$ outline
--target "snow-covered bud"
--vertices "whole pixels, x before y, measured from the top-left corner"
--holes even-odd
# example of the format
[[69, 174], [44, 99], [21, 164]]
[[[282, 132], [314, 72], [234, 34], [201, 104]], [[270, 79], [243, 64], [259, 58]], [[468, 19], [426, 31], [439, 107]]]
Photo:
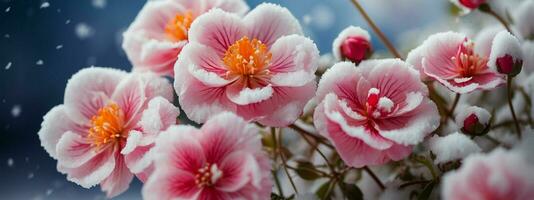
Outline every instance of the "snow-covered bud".
[[370, 42], [370, 36], [368, 32], [363, 29], [359, 27], [350, 26], [343, 30], [339, 35], [334, 41], [333, 46], [333, 52], [335, 57], [339, 60], [349, 60], [357, 64], [371, 55], [372, 51], [372, 46]]
[[492, 115], [488, 111], [482, 108], [475, 106], [471, 106], [466, 108], [460, 113], [456, 117], [456, 124], [460, 127], [462, 132], [469, 135], [475, 135], [477, 136], [486, 134], [489, 130], [489, 121]]
[[523, 55], [522, 51], [521, 46], [517, 38], [506, 31], [500, 31], [495, 37], [493, 41], [489, 60], [488, 64], [493, 70], [498, 72], [502, 74], [508, 75], [513, 77], [520, 73], [523, 65]]

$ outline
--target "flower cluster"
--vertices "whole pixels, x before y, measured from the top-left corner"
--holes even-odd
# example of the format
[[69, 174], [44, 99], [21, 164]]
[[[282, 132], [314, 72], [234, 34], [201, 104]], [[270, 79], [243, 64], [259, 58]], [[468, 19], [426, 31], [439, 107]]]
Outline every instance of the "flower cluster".
[[[287, 8], [264, 2], [251, 10], [243, 0], [149, 0], [124, 34], [123, 48], [132, 64], [132, 72], [100, 67], [82, 69], [71, 77], [66, 86], [63, 104], [54, 107], [45, 115], [38, 136], [44, 149], [57, 163], [57, 170], [66, 175], [68, 180], [88, 189], [98, 184], [110, 199], [126, 191], [135, 176], [143, 182], [142, 197], [148, 199], [291, 199], [293, 191], [301, 200], [317, 196], [323, 199], [345, 199], [408, 198], [415, 194], [419, 200], [440, 196], [445, 200], [468, 199], [529, 199], [534, 197], [534, 161], [531, 155], [534, 138], [529, 127], [533, 125], [534, 63], [534, 50], [532, 16], [533, 1], [527, 0], [518, 7], [513, 27], [492, 8], [492, 4], [482, 0], [457, 0], [452, 2], [464, 9], [464, 15], [477, 9], [497, 18], [504, 26], [486, 28], [473, 37], [466, 33], [449, 31], [430, 35], [403, 59], [380, 30], [369, 20], [374, 30], [396, 58], [388, 58], [384, 55], [375, 56], [370, 33], [359, 27], [349, 26], [333, 41], [331, 65], [320, 67], [323, 59], [314, 41], [305, 36], [298, 21]], [[179, 123], [179, 119], [196, 122], [197, 126]], [[292, 133], [302, 136], [284, 140], [283, 136]], [[383, 190], [382, 195], [372, 191]]]

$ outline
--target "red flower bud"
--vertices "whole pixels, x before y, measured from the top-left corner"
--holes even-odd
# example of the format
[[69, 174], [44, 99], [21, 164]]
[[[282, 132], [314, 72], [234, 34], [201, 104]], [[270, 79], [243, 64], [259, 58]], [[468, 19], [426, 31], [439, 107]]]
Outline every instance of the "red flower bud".
[[486, 0], [459, 0], [459, 2], [461, 5], [470, 9], [475, 9], [477, 8], [482, 4], [486, 2]]
[[523, 61], [519, 59], [514, 60], [514, 59], [511, 55], [507, 54], [506, 55], [498, 58], [496, 60], [497, 71], [500, 73], [505, 74], [512, 76], [514, 76], [521, 72], [521, 68], [522, 70]]
[[368, 40], [362, 37], [352, 36], [347, 38], [342, 42], [342, 43], [340, 47], [340, 52], [342, 57], [353, 62], [358, 63], [360, 62], [369, 56], [371, 51], [371, 45]]

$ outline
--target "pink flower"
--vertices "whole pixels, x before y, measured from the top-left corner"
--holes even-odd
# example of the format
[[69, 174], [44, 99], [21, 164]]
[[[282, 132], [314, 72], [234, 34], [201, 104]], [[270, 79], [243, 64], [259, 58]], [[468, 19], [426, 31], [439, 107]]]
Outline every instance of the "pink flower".
[[187, 43], [189, 37], [188, 30], [197, 17], [213, 8], [219, 8], [229, 12], [237, 13], [241, 15], [247, 12], [249, 8], [244, 0], [161, 0], [159, 1], [148, 1], [123, 36], [123, 48], [133, 65], [135, 70], [149, 70], [161, 75], [174, 76], [173, 67], [182, 49]]
[[359, 27], [349, 26], [340, 33], [333, 43], [333, 49], [332, 51], [335, 57], [339, 60], [349, 60], [353, 62], [358, 64], [363, 60], [369, 57], [372, 51], [370, 40], [371, 40], [369, 33]]
[[478, 200], [482, 199], [491, 200], [526, 200], [531, 199], [534, 195], [534, 169], [532, 165], [526, 162], [523, 155], [515, 151], [506, 151], [502, 149], [498, 149], [486, 155], [474, 155], [467, 158], [462, 162], [462, 166], [456, 171], [448, 173], [443, 177], [443, 190], [442, 195], [444, 200]]
[[[415, 51], [410, 53], [409, 61], [421, 72], [430, 78], [438, 81], [452, 91], [458, 93], [468, 93], [478, 89], [488, 90], [496, 87], [504, 83], [504, 77], [488, 68], [488, 59], [493, 52], [489, 49], [476, 48], [475, 44], [462, 34], [453, 32], [445, 32], [432, 35], [419, 47]], [[479, 44], [486, 47], [487, 45]]]
[[356, 67], [353, 63], [345, 62], [338, 63], [328, 70], [320, 80], [316, 98], [320, 103], [314, 112], [314, 122], [319, 132], [330, 140], [346, 164], [355, 167], [384, 164], [392, 160], [401, 160], [412, 152], [412, 146], [422, 141], [424, 137], [438, 127], [440, 117], [434, 103], [429, 100], [427, 87], [420, 81], [418, 73], [407, 64], [397, 59], [363, 61]]
[[234, 14], [215, 9], [199, 17], [191, 27], [190, 32], [189, 44], [184, 48], [178, 61], [175, 66], [175, 88], [180, 100], [180, 104], [190, 119], [200, 123], [206, 121], [211, 115], [223, 111], [231, 111], [248, 120], [252, 120], [268, 126], [284, 126], [294, 122], [300, 115], [306, 102], [313, 97], [316, 86], [314, 74], [318, 66], [319, 53], [315, 44], [309, 39], [302, 36], [301, 28], [298, 22], [287, 9], [273, 4], [261, 4], [242, 18]]
[[141, 74], [137, 73], [129, 74], [125, 72], [108, 68], [101, 68], [94, 67], [80, 70], [67, 83], [64, 100], [64, 104], [56, 106], [45, 115], [41, 129], [38, 134], [42, 145], [51, 157], [58, 160], [58, 171], [67, 174], [67, 179], [86, 188], [99, 184], [108, 197], [113, 197], [123, 192], [127, 189], [135, 173], [142, 181], [151, 171], [151, 158], [148, 152], [154, 144], [155, 137], [163, 130], [176, 122], [179, 111], [169, 102], [173, 97], [171, 84], [166, 80], [150, 73]]
[[258, 130], [255, 126], [248, 124], [241, 118], [232, 113], [224, 112], [209, 119], [200, 130], [187, 125], [172, 126], [158, 137], [156, 142], [154, 162], [155, 170], [143, 188], [143, 198], [148, 199], [268, 199], [272, 188], [270, 177], [270, 164], [267, 155], [263, 152]]

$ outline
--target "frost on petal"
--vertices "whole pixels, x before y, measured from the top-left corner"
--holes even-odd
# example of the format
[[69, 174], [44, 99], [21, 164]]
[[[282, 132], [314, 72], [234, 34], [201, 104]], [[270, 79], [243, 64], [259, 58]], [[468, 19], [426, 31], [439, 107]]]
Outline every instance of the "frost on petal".
[[85, 124], [97, 113], [99, 109], [105, 106], [110, 99], [116, 87], [122, 79], [126, 76], [126, 72], [109, 68], [92, 67], [83, 69], [78, 72], [71, 77], [68, 82], [65, 91], [64, 102], [66, 113], [74, 121], [81, 124]]
[[318, 66], [319, 52], [314, 42], [311, 40], [302, 36], [296, 35], [291, 35], [287, 36], [283, 36], [276, 41], [271, 48], [273, 55], [271, 63], [269, 67], [269, 71], [275, 73], [270, 81], [276, 86], [287, 86], [296, 87], [305, 85], [315, 78], [315, 72]]
[[492, 47], [492, 43], [496, 35], [500, 32], [504, 30], [506, 30], [501, 26], [503, 25], [496, 25], [494, 26], [490, 26], [483, 29], [477, 34], [474, 40], [475, 44], [476, 44], [474, 48], [475, 52], [479, 54], [484, 56], [489, 57], [491, 52]]
[[143, 111], [143, 113], [140, 122], [139, 122], [142, 128], [144, 133], [154, 136], [160, 132], [166, 129], [171, 125], [175, 124], [177, 118], [179, 114], [179, 109], [175, 107], [172, 103], [165, 99], [161, 97], [156, 97], [149, 101], [147, 109]]
[[102, 152], [89, 161], [78, 167], [72, 168], [66, 167], [59, 163], [57, 169], [62, 173], [67, 174], [67, 180], [74, 182], [85, 188], [89, 188], [94, 186], [98, 184], [109, 176], [113, 171], [115, 167], [115, 149], [109, 149]]
[[248, 35], [261, 41], [268, 46], [270, 46], [279, 38], [283, 36], [294, 34], [302, 35], [302, 31], [299, 23], [297, 19], [292, 15], [290, 11], [285, 8], [278, 5], [273, 4], [269, 3], [262, 3], [248, 13], [243, 20], [245, 25], [249, 31]]
[[[466, 107], [459, 109], [460, 111], [456, 116], [455, 121], [458, 126], [463, 128], [467, 130], [468, 128], [470, 131], [470, 127], [464, 127], [467, 125], [471, 123], [479, 123], [484, 126], [479, 128], [485, 129], [489, 124], [489, 120], [490, 122], [491, 115], [488, 111], [483, 108], [482, 108], [475, 106], [468, 106], [470, 107]], [[470, 122], [470, 121], [474, 121], [475, 122]]]
[[436, 159], [433, 161], [437, 164], [444, 163], [457, 160], [462, 159], [473, 153], [477, 153], [481, 152], [481, 150], [476, 143], [465, 135], [457, 132], [442, 137], [435, 135], [428, 140], [425, 144], [426, 148], [436, 155]]
[[268, 85], [264, 87], [259, 88], [251, 89], [247, 87], [243, 88], [244, 87], [239, 84], [235, 84], [234, 82], [234, 84], [227, 86], [227, 97], [233, 102], [239, 105], [246, 105], [254, 103], [257, 103], [266, 100], [271, 97], [272, 97], [273, 93], [273, 89], [271, 85]]
[[457, 170], [444, 175], [442, 189], [442, 198], [446, 200], [459, 199], [473, 200], [478, 199], [487, 199], [491, 198], [498, 199], [513, 199], [517, 200], [524, 199], [528, 199], [534, 195], [534, 171], [532, 165], [526, 162], [523, 156], [519, 153], [512, 151], [506, 151], [500, 148], [494, 150], [488, 154], [479, 154], [470, 156], [463, 160], [462, 166]]
[[124, 163], [124, 158], [120, 156], [116, 156], [115, 167], [112, 174], [111, 174], [104, 180], [100, 184], [101, 188], [106, 194], [107, 198], [112, 198], [126, 191], [129, 187], [130, 183], [133, 179], [133, 175], [126, 166], [125, 161]]
[[439, 80], [440, 79], [449, 79], [453, 78], [457, 75], [455, 70], [455, 66], [451, 58], [455, 56], [458, 50], [458, 47], [464, 42], [466, 37], [462, 34], [453, 32], [446, 32], [442, 33], [439, 33], [432, 35], [421, 44], [425, 46], [425, 52], [423, 60], [423, 72], [427, 75]]
[[65, 108], [62, 104], [53, 108], [43, 117], [43, 121], [41, 125], [41, 128], [38, 133], [41, 142], [41, 146], [45, 149], [50, 156], [55, 159], [57, 159], [56, 146], [60, 139], [65, 133], [69, 131], [78, 132], [83, 132], [87, 130], [87, 128], [76, 124], [67, 116], [65, 112]]
[[423, 46], [419, 46], [416, 48], [411, 50], [408, 54], [406, 60], [407, 63], [411, 65], [419, 72], [421, 80], [426, 81], [430, 79], [424, 72], [422, 68], [422, 63], [424, 52], [424, 48]]

